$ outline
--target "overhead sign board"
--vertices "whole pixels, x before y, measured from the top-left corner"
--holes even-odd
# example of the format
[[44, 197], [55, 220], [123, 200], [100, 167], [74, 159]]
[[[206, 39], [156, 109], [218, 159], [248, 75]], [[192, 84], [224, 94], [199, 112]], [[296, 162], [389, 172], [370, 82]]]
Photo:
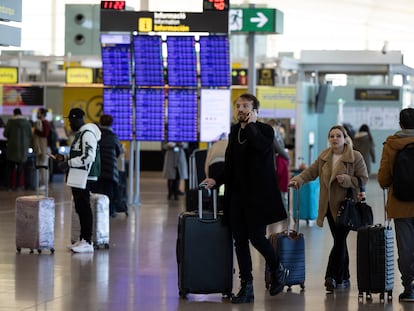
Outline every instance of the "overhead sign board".
[[16, 67], [0, 67], [0, 84], [13, 84], [18, 83], [18, 68]]
[[279, 34], [283, 33], [283, 12], [276, 9], [264, 8], [239, 8], [235, 9], [229, 9], [229, 28], [231, 33], [238, 32], [244, 32], [267, 33]]
[[20, 47], [21, 43], [21, 29], [16, 27], [9, 26], [4, 24], [0, 24], [0, 45], [7, 46], [15, 46]]
[[0, 20], [5, 21], [10, 21], [21, 22], [22, 20], [22, 0], [1, 0], [0, 3]]
[[148, 12], [142, 11], [138, 12], [132, 11], [123, 11], [101, 10], [101, 15], [100, 28], [101, 32], [112, 32], [116, 31], [123, 32], [137, 32], [141, 33], [158, 32], [197, 32], [220, 33], [228, 33], [228, 10], [218, 11], [211, 10], [200, 13], [176, 12]]
[[93, 83], [94, 77], [94, 70], [93, 68], [81, 67], [70, 67], [66, 69], [66, 83], [69, 84], [89, 84]]

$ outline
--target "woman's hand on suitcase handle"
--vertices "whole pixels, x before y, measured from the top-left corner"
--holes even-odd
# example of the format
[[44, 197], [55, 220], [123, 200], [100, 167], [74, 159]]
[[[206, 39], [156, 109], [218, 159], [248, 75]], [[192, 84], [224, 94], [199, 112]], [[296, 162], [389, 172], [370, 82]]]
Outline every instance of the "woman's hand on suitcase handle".
[[295, 180], [291, 180], [288, 185], [288, 187], [292, 187], [296, 189], [299, 189], [299, 185]]
[[213, 188], [216, 184], [216, 181], [214, 179], [210, 178], [208, 178], [204, 179], [200, 184], [199, 187], [204, 187], [205, 189], [209, 189]]

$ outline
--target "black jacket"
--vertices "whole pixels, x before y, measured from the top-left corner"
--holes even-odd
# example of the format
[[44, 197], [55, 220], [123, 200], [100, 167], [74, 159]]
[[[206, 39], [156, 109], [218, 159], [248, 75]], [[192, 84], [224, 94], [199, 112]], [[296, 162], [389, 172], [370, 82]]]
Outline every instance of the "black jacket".
[[[234, 149], [238, 141], [238, 132], [240, 128], [240, 124], [233, 125], [229, 135], [229, 143], [226, 150], [224, 175], [216, 177], [219, 183], [225, 183], [225, 198], [224, 211], [225, 221], [229, 221], [230, 198], [233, 191], [235, 191], [242, 196], [241, 201], [245, 203], [247, 214], [247, 219], [253, 224], [270, 224], [287, 218], [287, 216], [282, 201], [276, 174], [274, 152], [273, 148], [274, 132], [272, 127], [266, 124], [259, 122], [248, 124], [245, 128], [245, 132], [247, 137], [246, 146], [246, 155], [247, 162], [243, 170], [241, 180], [235, 180], [234, 174], [230, 173], [234, 170], [232, 158], [235, 156]], [[234, 186], [243, 182], [243, 187], [249, 191], [241, 191]]]
[[112, 180], [118, 184], [119, 178], [119, 173], [117, 165], [117, 159], [121, 152], [122, 148], [118, 138], [111, 128], [107, 127], [101, 127], [101, 140], [99, 141], [101, 162], [101, 171], [99, 179]]

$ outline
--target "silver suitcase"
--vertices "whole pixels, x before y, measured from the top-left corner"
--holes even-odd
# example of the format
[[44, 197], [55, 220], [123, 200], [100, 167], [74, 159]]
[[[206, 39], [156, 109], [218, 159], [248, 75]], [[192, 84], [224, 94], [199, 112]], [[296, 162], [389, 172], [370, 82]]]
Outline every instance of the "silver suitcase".
[[54, 199], [49, 197], [36, 195], [29, 196], [21, 196], [16, 198], [15, 208], [16, 224], [16, 249], [19, 254], [22, 248], [29, 248], [32, 254], [34, 249], [37, 249], [38, 253], [41, 253], [42, 249], [49, 249], [52, 254], [54, 253], [54, 233], [55, 211], [55, 204]]
[[[109, 247], [109, 234], [110, 230], [109, 219], [109, 200], [108, 196], [101, 194], [91, 193], [90, 200], [93, 216], [93, 226], [92, 241], [95, 248], [99, 248], [102, 244], [107, 250]], [[78, 215], [75, 210], [74, 204], [72, 204], [72, 215], [71, 238], [71, 242], [73, 243], [79, 240], [80, 232], [80, 224]]]

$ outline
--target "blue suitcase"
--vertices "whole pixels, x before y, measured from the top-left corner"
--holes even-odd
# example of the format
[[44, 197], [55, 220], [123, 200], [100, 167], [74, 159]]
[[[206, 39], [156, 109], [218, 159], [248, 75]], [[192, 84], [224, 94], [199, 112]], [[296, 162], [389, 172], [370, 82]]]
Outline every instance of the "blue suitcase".
[[[294, 218], [302, 219], [308, 221], [316, 219], [318, 214], [319, 194], [320, 186], [319, 182], [319, 178], [305, 184], [300, 188], [299, 193], [299, 200], [301, 203], [299, 207], [299, 217], [297, 217], [297, 210], [294, 211]], [[294, 202], [295, 202], [296, 198], [293, 198]]]
[[[296, 218], [296, 230], [291, 230], [289, 222], [290, 217], [288, 214], [288, 230], [280, 233], [274, 233], [270, 234], [269, 239], [280, 259], [281, 264], [285, 266], [290, 271], [285, 284], [287, 286], [289, 291], [293, 285], [300, 285], [302, 291], [305, 287], [305, 276], [306, 272], [305, 265], [305, 240], [303, 234], [299, 232], [299, 219]], [[265, 278], [266, 289], [270, 287], [270, 275], [268, 267], [266, 265]], [[289, 195], [288, 197], [290, 206], [289, 211], [291, 211], [291, 205], [293, 202], [293, 188], [289, 188]], [[295, 203], [296, 209], [299, 209], [299, 198], [295, 198]], [[298, 193], [296, 189], [296, 197]], [[296, 213], [297, 216], [300, 213]]]

